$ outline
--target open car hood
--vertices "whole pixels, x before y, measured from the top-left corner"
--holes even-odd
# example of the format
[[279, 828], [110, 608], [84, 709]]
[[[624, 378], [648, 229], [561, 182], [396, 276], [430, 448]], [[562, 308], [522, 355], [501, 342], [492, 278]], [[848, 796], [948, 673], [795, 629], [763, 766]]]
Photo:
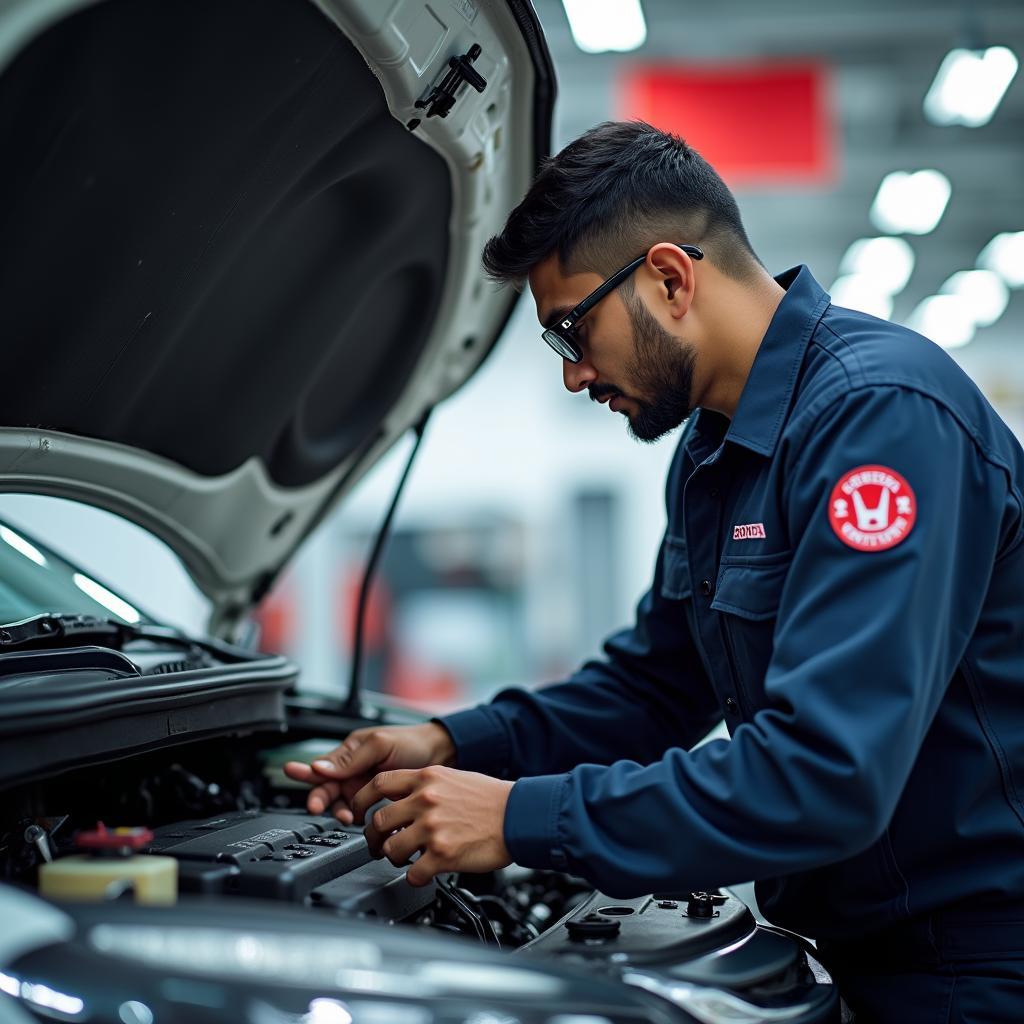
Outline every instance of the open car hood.
[[[526, 0], [36, 0], [7, 0], [0, 10], [0, 327], [6, 366], [0, 381], [0, 490], [61, 496], [103, 507], [147, 528], [171, 546], [215, 606], [211, 630], [225, 635], [261, 596], [310, 530], [413, 423], [470, 377], [497, 339], [515, 300], [484, 281], [478, 254], [526, 189], [549, 144], [555, 78], [533, 8]], [[450, 58], [471, 57], [454, 71]]]

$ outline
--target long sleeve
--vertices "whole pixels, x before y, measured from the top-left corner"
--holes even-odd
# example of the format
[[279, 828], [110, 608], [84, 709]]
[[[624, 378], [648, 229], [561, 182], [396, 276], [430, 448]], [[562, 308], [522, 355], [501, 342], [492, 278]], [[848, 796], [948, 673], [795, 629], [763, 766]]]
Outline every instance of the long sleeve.
[[[690, 752], [675, 747], [653, 764], [632, 756], [609, 767], [583, 765], [565, 773], [520, 781], [513, 788], [506, 813], [505, 838], [514, 859], [527, 866], [566, 869], [579, 873], [611, 895], [624, 896], [670, 888], [686, 877], [713, 885], [784, 875], [847, 859], [871, 845], [884, 832], [983, 606], [1008, 502], [1008, 476], [946, 408], [919, 392], [894, 386], [853, 390], [821, 413], [791, 461], [786, 515], [794, 552], [779, 604], [764, 687], [764, 706], [736, 730], [730, 743], [714, 742]], [[873, 551], [843, 541], [837, 523], [837, 486], [851, 470], [880, 463], [892, 468], [909, 484], [899, 495], [904, 536]]]

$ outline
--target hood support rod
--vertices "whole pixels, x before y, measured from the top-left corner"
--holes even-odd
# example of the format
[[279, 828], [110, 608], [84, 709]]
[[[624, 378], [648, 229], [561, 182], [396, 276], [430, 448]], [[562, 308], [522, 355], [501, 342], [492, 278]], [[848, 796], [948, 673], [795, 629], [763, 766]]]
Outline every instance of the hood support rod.
[[415, 440], [390, 505], [378, 532], [365, 569], [359, 595], [354, 631], [348, 693], [342, 711], [344, 715], [359, 718], [366, 718], [361, 699], [364, 625], [370, 591], [380, 557], [389, 534], [398, 503], [419, 450], [432, 409], [428, 408], [414, 427]]

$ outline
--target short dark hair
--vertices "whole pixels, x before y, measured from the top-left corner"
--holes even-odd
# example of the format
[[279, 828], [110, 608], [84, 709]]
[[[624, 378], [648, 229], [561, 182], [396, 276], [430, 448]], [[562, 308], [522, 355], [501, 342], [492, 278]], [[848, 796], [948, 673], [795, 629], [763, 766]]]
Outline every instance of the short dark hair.
[[523, 201], [512, 211], [501, 233], [488, 240], [483, 253], [483, 266], [491, 279], [521, 287], [531, 268], [555, 251], [568, 272], [592, 271], [606, 277], [659, 241], [700, 244], [709, 260], [725, 274], [741, 280], [751, 280], [762, 266], [748, 240], [734, 196], [715, 170], [681, 138], [640, 121], [602, 123], [586, 132], [544, 163]]

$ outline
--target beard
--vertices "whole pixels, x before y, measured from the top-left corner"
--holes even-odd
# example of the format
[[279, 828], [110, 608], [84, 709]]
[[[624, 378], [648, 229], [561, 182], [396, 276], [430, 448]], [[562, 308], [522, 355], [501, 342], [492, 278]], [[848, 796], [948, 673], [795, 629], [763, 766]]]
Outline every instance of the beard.
[[634, 353], [624, 371], [635, 391], [648, 397], [641, 399], [609, 385], [598, 385], [590, 389], [590, 397], [595, 400], [610, 395], [623, 395], [637, 406], [637, 412], [627, 417], [630, 435], [639, 442], [653, 443], [676, 428], [691, 415], [693, 408], [691, 404], [695, 355], [692, 345], [675, 337], [665, 330], [636, 295], [624, 296], [634, 335]]

